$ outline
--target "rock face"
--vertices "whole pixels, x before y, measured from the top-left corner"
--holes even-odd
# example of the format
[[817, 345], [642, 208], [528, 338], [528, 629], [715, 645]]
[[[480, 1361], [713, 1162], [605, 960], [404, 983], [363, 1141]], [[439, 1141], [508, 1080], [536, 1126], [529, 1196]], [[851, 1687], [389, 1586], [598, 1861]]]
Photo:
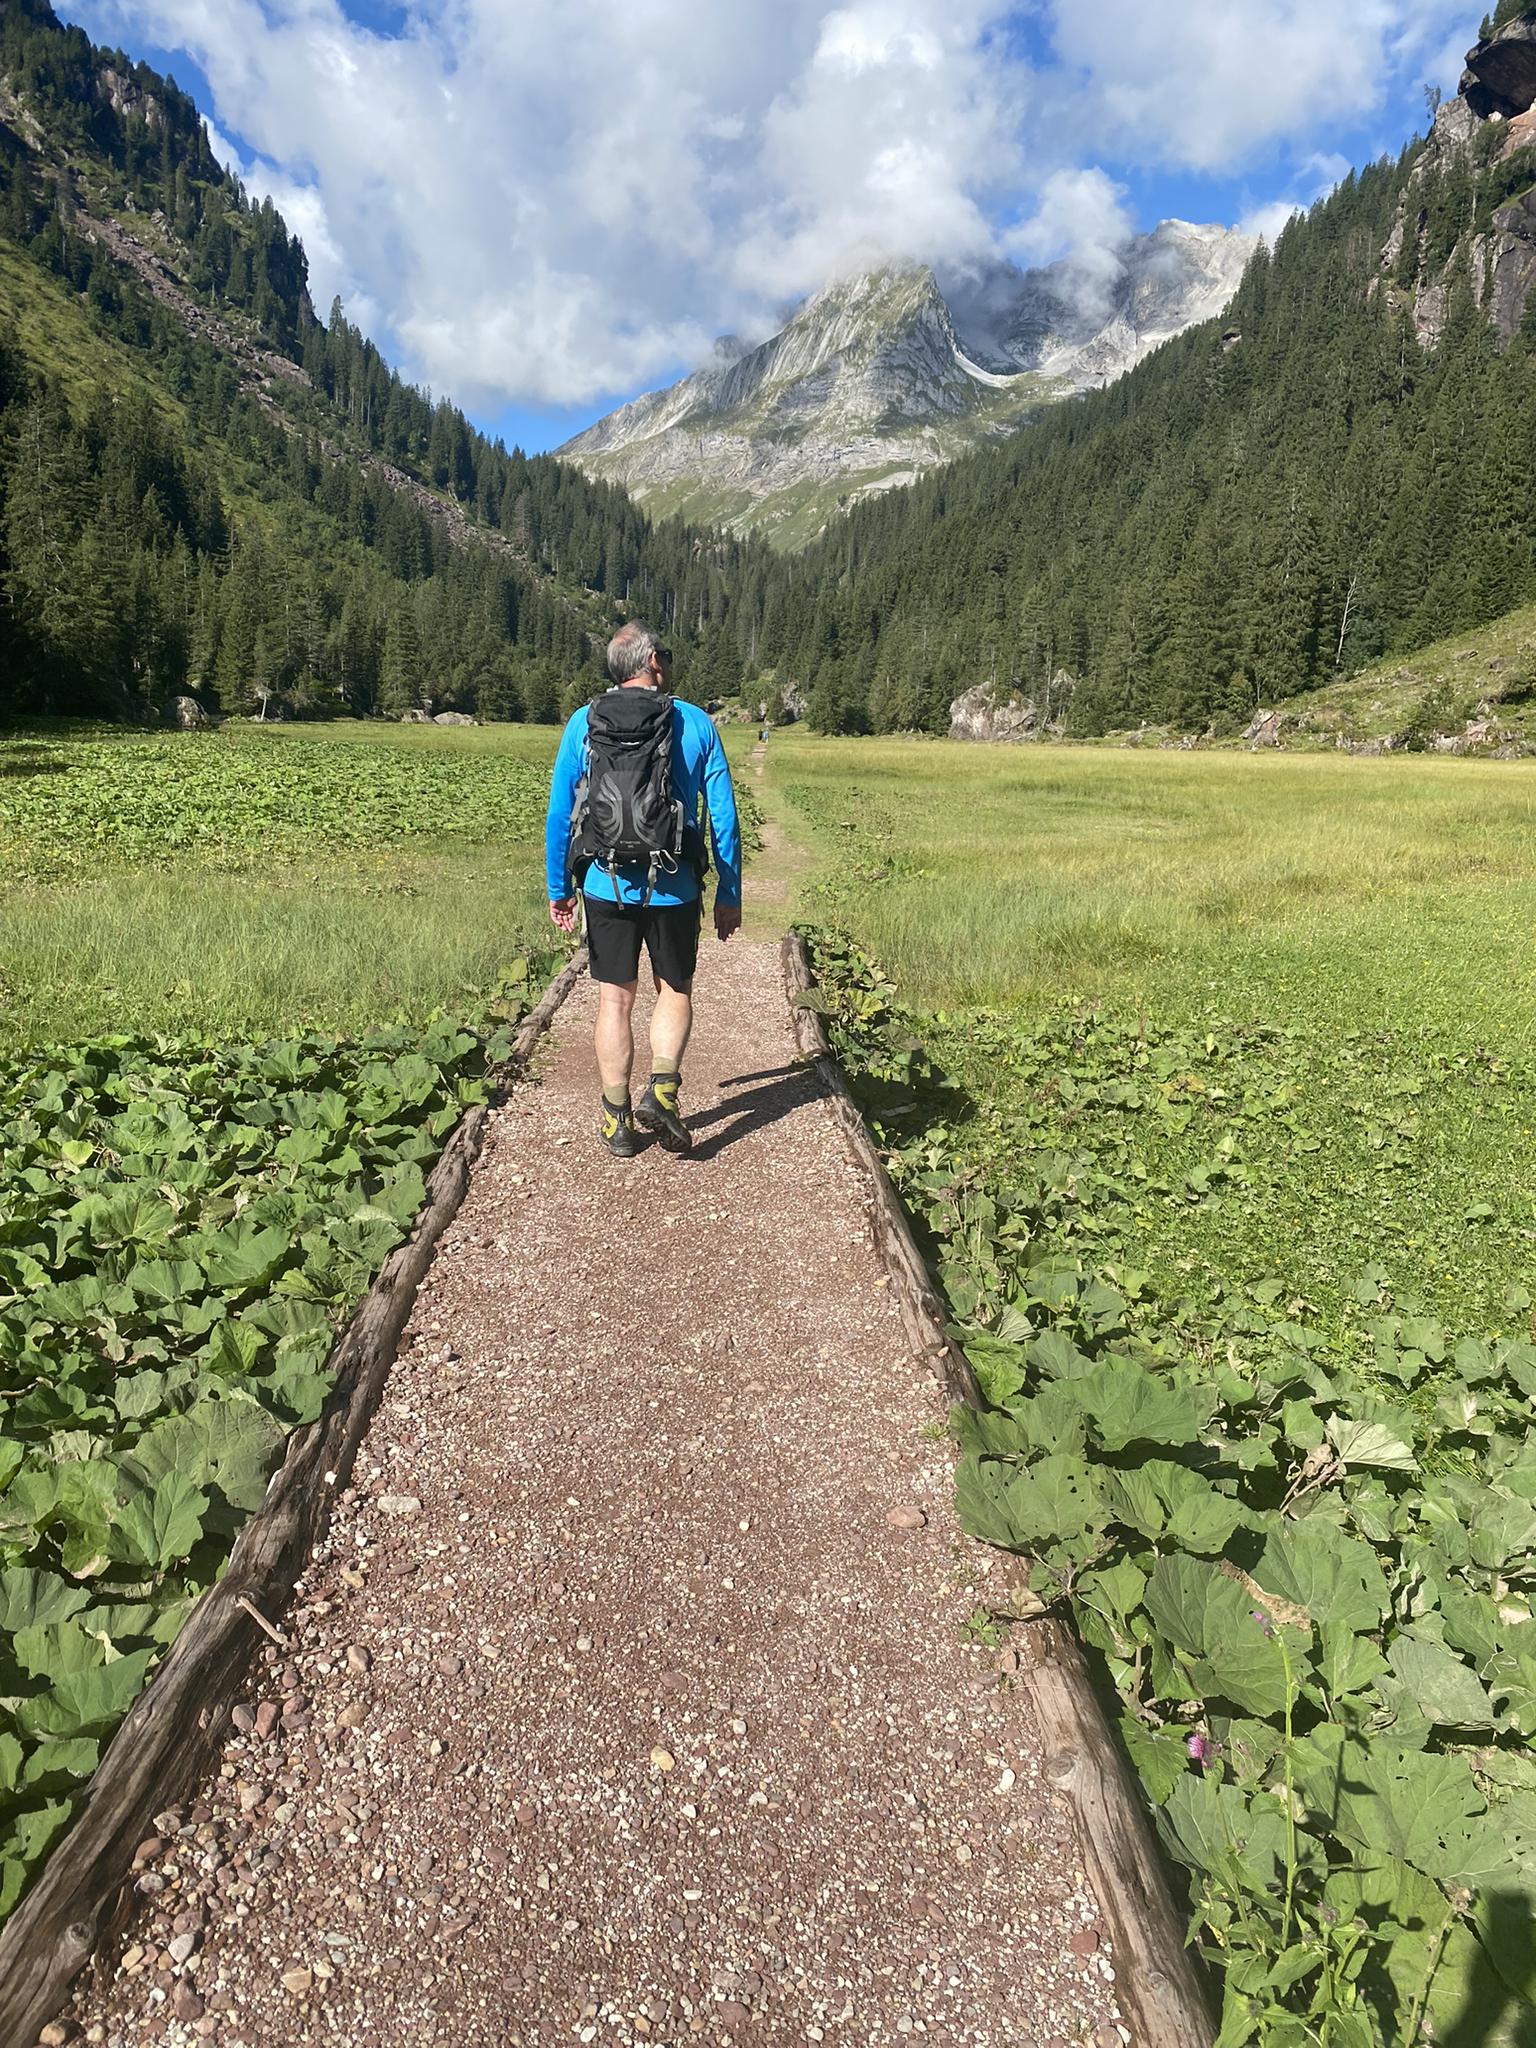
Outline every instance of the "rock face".
[[[950, 703], [950, 739], [974, 742], [1024, 742], [1059, 735], [1060, 724], [1050, 719], [1040, 705], [1012, 687], [980, 682], [964, 692]], [[1065, 703], [1074, 680], [1061, 670], [1052, 682], [1051, 699]]]
[[658, 514], [674, 513], [737, 530], [756, 529], [786, 548], [808, 543], [834, 513], [859, 497], [911, 481], [920, 471], [1020, 425], [1041, 406], [1117, 375], [1173, 333], [1222, 310], [1255, 243], [1237, 231], [1167, 222], [1122, 249], [1111, 276], [1091, 283], [1065, 263], [1029, 273], [1003, 263], [940, 280], [928, 266], [897, 264], [831, 284], [802, 305], [776, 334], [754, 348], [732, 339], [718, 345], [714, 361], [670, 388], [632, 401], [565, 444], [558, 452], [593, 476], [621, 483]]
[[1536, 101], [1536, 7], [1512, 19], [1490, 38], [1478, 43], [1467, 55], [1466, 66], [1459, 83], [1459, 97], [1480, 120], [1496, 116], [1505, 119], [1525, 113]]
[[[1413, 203], [1429, 181], [1459, 162], [1502, 164], [1536, 143], [1536, 7], [1523, 12], [1468, 52], [1458, 96], [1439, 106], [1428, 142], [1411, 175], [1409, 194], [1382, 255], [1383, 269], [1390, 274], [1398, 265], [1405, 239], [1424, 234], [1426, 214]], [[1449, 278], [1456, 262], [1465, 253], [1474, 294], [1503, 341], [1516, 333], [1536, 279], [1536, 191], [1520, 191], [1494, 211], [1487, 232], [1465, 234], [1443, 270], [1418, 278], [1412, 305], [1419, 339], [1433, 346], [1443, 332], [1449, 304]], [[1490, 124], [1499, 124], [1489, 153]]]

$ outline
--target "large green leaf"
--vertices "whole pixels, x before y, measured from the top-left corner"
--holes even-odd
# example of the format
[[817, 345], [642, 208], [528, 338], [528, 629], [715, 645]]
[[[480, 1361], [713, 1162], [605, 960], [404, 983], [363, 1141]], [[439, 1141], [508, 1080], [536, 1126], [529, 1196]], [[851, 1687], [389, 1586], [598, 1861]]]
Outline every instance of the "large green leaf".
[[1417, 1459], [1410, 1445], [1392, 1430], [1377, 1422], [1352, 1421], [1340, 1416], [1332, 1416], [1326, 1426], [1326, 1434], [1336, 1456], [1344, 1465], [1352, 1467], [1374, 1467], [1409, 1472], [1417, 1470]]
[[1112, 1356], [1101, 1360], [1092, 1372], [1072, 1383], [1074, 1393], [1091, 1420], [1100, 1444], [1110, 1452], [1118, 1451], [1135, 1442], [1180, 1444], [1196, 1442], [1218, 1399], [1214, 1388], [1175, 1387], [1129, 1359]]
[[62, 1621], [78, 1613], [88, 1605], [90, 1596], [86, 1591], [52, 1574], [20, 1565], [0, 1570], [0, 1634], [14, 1635], [18, 1630]]
[[200, 1242], [199, 1248], [209, 1283], [217, 1288], [237, 1292], [262, 1287], [270, 1281], [286, 1262], [291, 1248], [287, 1233], [276, 1228], [255, 1228], [239, 1220]]
[[1287, 1661], [1298, 1674], [1305, 1655], [1305, 1640], [1294, 1630], [1286, 1629], [1260, 1608], [1247, 1590], [1212, 1563], [1180, 1554], [1158, 1558], [1149, 1578], [1145, 1605], [1155, 1627], [1180, 1649], [1197, 1659], [1192, 1671], [1209, 1696], [1220, 1696], [1258, 1716], [1281, 1712], [1293, 1683], [1287, 1673]]
[[110, 1536], [113, 1553], [129, 1562], [159, 1572], [190, 1553], [202, 1533], [202, 1519], [208, 1507], [208, 1498], [183, 1472], [169, 1471], [152, 1486], [136, 1493], [122, 1509]]
[[1271, 1531], [1254, 1575], [1263, 1588], [1303, 1608], [1316, 1624], [1331, 1620], [1362, 1631], [1378, 1626], [1388, 1610], [1389, 1589], [1374, 1551], [1317, 1517], [1296, 1521], [1283, 1521]]
[[1264, 1793], [1250, 1794], [1207, 1775], [1188, 1772], [1174, 1786], [1158, 1817], [1162, 1831], [1175, 1856], [1193, 1868], [1263, 1898], [1269, 1897], [1279, 1885], [1288, 1841], [1284, 1819], [1275, 1799]]
[[109, 1732], [138, 1695], [155, 1651], [146, 1649], [105, 1664], [62, 1676], [46, 1693], [17, 1703], [16, 1720], [23, 1732], [39, 1736], [75, 1736]]
[[150, 1488], [170, 1473], [178, 1473], [197, 1488], [215, 1484], [234, 1507], [250, 1511], [260, 1505], [273, 1460], [285, 1434], [282, 1424], [252, 1401], [202, 1400], [182, 1415], [169, 1417], [145, 1432], [123, 1463], [125, 1473]]
[[1508, 1852], [1465, 1757], [1398, 1750], [1379, 1739], [1370, 1745], [1326, 1723], [1294, 1745], [1293, 1768], [1302, 1798], [1326, 1819], [1340, 1837], [1368, 1854], [1397, 1857], [1441, 1884], [1464, 1884], [1473, 1889], [1508, 1877], [1512, 1868]]
[[1429, 1720], [1439, 1725], [1476, 1730], [1491, 1728], [1495, 1717], [1491, 1698], [1468, 1664], [1443, 1644], [1410, 1632], [1398, 1634], [1389, 1647], [1387, 1657], [1392, 1670]]

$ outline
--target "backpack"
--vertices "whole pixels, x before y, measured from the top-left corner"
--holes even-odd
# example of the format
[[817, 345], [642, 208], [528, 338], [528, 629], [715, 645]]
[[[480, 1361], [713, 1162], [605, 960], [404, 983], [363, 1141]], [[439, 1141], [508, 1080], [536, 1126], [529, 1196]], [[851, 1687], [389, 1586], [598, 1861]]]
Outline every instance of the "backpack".
[[617, 867], [645, 861], [648, 873], [641, 905], [648, 904], [660, 873], [675, 874], [685, 859], [701, 877], [706, 864], [702, 836], [674, 795], [672, 775], [674, 701], [670, 694], [637, 687], [613, 687], [592, 702], [588, 712], [586, 772], [578, 784], [572, 818], [571, 870], [579, 887], [594, 861], [605, 868], [617, 886]]

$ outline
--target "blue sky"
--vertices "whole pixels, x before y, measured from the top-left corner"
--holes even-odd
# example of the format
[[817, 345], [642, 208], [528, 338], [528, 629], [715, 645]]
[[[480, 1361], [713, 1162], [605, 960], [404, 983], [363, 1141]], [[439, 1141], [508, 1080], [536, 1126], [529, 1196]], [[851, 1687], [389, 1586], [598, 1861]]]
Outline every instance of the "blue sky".
[[482, 427], [533, 450], [552, 446], [629, 396], [672, 380], [702, 359], [718, 332], [770, 333], [788, 305], [841, 271], [897, 256], [951, 264], [1089, 254], [1169, 215], [1265, 228], [1327, 189], [1346, 167], [1398, 149], [1424, 122], [1424, 83], [1452, 92], [1478, 12], [1433, 0], [1053, 0], [1012, 8], [981, 0], [605, 0], [147, 0], [62, 0], [67, 18], [178, 78], [254, 191], [269, 191], [305, 241], [321, 313], [334, 291], [409, 376], [455, 398]]

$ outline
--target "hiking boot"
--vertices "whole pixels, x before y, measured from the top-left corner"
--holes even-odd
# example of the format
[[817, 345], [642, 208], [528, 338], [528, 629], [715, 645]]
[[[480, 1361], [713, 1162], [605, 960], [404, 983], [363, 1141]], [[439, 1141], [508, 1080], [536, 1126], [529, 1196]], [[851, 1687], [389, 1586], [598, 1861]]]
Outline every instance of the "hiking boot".
[[600, 1137], [608, 1152], [616, 1158], [627, 1159], [635, 1157], [641, 1148], [635, 1117], [628, 1105], [618, 1110], [604, 1100], [600, 1105]]
[[693, 1142], [692, 1134], [677, 1111], [679, 1080], [675, 1077], [653, 1078], [634, 1110], [635, 1123], [642, 1129], [654, 1133], [665, 1150], [676, 1153], [689, 1152]]

